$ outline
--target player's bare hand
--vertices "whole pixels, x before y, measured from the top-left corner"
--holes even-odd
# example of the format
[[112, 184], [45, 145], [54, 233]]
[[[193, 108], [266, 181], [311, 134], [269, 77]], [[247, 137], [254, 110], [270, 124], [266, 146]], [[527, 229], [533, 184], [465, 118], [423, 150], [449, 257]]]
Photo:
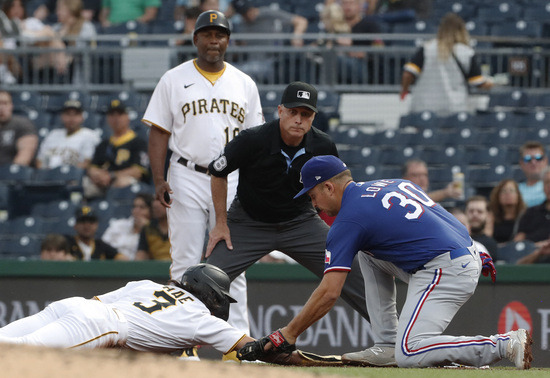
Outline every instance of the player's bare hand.
[[205, 257], [208, 258], [216, 245], [223, 240], [225, 241], [228, 249], [232, 250], [233, 248], [230, 236], [230, 232], [227, 224], [216, 224], [214, 228], [210, 231], [209, 238], [205, 254]]
[[172, 200], [170, 196], [173, 192], [171, 189], [169, 184], [165, 181], [162, 182], [162, 183], [155, 185], [155, 198], [160, 201], [163, 206], [169, 209], [172, 202]]

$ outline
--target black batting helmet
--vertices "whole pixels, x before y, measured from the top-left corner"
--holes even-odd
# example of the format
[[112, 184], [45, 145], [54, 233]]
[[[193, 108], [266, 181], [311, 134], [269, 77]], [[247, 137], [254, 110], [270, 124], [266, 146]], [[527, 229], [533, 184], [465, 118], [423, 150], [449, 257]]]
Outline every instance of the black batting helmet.
[[227, 321], [229, 314], [229, 305], [237, 301], [229, 295], [230, 280], [228, 276], [224, 271], [217, 267], [209, 264], [202, 263], [189, 267], [182, 276], [181, 287], [195, 296], [204, 303], [213, 315]]
[[194, 30], [193, 35], [198, 31], [204, 28], [211, 27], [217, 27], [223, 29], [229, 36], [231, 33], [229, 22], [225, 16], [222, 12], [213, 10], [209, 10], [204, 12], [199, 15], [196, 21]]

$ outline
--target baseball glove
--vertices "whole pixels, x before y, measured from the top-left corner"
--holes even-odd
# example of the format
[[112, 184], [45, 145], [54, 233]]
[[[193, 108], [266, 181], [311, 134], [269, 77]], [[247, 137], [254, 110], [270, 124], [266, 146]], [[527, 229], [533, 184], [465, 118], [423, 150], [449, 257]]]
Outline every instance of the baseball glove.
[[[287, 341], [279, 330], [277, 330], [271, 334], [254, 341], [245, 344], [242, 348], [237, 351], [237, 357], [241, 360], [254, 361], [259, 360], [263, 361], [268, 357], [274, 358], [277, 355], [285, 354], [288, 355], [297, 349], [296, 348], [295, 344], [291, 344]], [[265, 346], [271, 342], [272, 348], [266, 351]]]

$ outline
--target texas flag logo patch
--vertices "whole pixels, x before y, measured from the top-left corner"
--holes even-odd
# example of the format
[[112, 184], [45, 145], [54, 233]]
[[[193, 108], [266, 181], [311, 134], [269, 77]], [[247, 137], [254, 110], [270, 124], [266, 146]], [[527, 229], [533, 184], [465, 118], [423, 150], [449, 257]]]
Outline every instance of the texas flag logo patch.
[[325, 264], [327, 265], [331, 263], [331, 252], [327, 250], [325, 250]]

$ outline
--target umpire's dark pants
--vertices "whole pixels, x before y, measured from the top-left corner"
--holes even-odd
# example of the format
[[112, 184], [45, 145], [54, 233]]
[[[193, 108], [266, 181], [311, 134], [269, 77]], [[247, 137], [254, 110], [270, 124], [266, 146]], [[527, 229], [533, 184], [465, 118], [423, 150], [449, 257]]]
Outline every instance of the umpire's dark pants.
[[[227, 273], [232, 280], [265, 255], [274, 250], [281, 251], [295, 260], [316, 275], [322, 279], [324, 268], [326, 239], [329, 228], [327, 224], [312, 210], [289, 221], [277, 223], [266, 223], [253, 220], [244, 210], [238, 200], [234, 200], [228, 212], [227, 220], [233, 246], [233, 250], [229, 250], [224, 241], [218, 243], [206, 262], [219, 267]], [[356, 257], [353, 262], [352, 268], [347, 278], [341, 294], [342, 298], [364, 318], [369, 321], [365, 299], [364, 280]]]

